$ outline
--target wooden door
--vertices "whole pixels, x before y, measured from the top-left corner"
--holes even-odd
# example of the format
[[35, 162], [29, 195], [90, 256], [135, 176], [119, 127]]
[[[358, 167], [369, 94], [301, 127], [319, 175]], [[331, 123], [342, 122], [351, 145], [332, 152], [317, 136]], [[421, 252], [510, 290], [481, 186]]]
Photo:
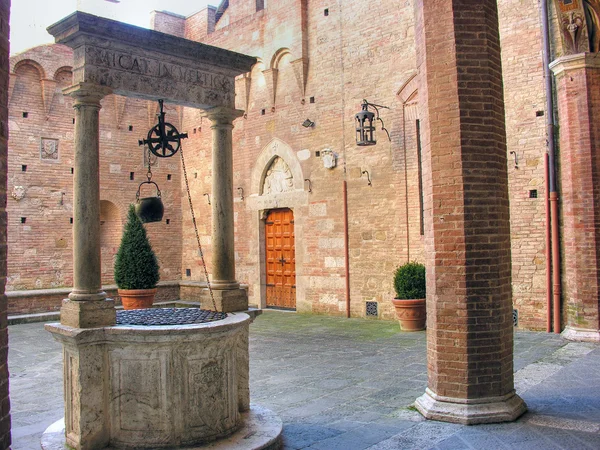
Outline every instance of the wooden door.
[[266, 270], [267, 274], [266, 305], [270, 307], [296, 309], [295, 251], [295, 242], [293, 212], [289, 209], [279, 209], [268, 212], [265, 228], [266, 244]]

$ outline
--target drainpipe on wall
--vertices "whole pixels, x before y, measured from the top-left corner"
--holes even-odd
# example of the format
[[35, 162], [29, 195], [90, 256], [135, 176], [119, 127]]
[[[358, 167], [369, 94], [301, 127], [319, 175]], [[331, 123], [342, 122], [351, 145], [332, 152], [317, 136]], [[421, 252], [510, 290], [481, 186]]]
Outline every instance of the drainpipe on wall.
[[344, 244], [345, 266], [345, 282], [346, 310], [346, 314], [347, 318], [351, 318], [350, 303], [350, 290], [349, 267], [349, 243], [348, 220], [348, 211], [347, 188], [347, 182], [345, 179], [343, 182], [343, 203], [344, 225]]
[[[552, 274], [547, 273], [547, 277], [552, 276], [553, 298], [553, 311], [554, 333], [561, 333], [561, 309], [560, 300], [561, 290], [560, 267], [560, 252], [558, 210], [558, 196], [556, 178], [555, 143], [554, 129], [555, 131], [552, 79], [552, 75], [549, 67], [550, 49], [549, 26], [548, 4], [547, 0], [541, 0], [542, 29], [543, 49], [543, 62], [545, 82], [546, 100], [547, 111], [546, 118], [547, 140], [548, 168], [548, 189], [547, 194], [550, 204], [550, 227], [551, 237], [546, 236], [546, 242], [551, 238], [552, 254]], [[547, 279], [547, 285], [551, 282]]]

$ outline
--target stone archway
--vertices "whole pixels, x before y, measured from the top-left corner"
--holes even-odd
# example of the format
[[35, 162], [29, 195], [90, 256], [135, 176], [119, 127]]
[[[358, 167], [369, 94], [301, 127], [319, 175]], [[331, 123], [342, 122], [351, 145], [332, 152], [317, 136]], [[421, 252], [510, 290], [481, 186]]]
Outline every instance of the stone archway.
[[[308, 206], [309, 195], [304, 186], [304, 176], [300, 162], [292, 148], [287, 143], [275, 137], [263, 148], [253, 168], [251, 183], [251, 193], [248, 198], [247, 208], [255, 212], [252, 240], [256, 243], [260, 275], [259, 280], [255, 283], [253, 291], [258, 293], [259, 307], [267, 307], [267, 269], [266, 240], [266, 222], [269, 211], [284, 208], [290, 209], [294, 217], [294, 231], [296, 241], [301, 241], [303, 234], [305, 215], [302, 209]], [[295, 260], [296, 292], [298, 301], [296, 304], [297, 310], [306, 310], [310, 308], [302, 304], [306, 284], [303, 275], [303, 266], [304, 256], [303, 247], [295, 245]]]

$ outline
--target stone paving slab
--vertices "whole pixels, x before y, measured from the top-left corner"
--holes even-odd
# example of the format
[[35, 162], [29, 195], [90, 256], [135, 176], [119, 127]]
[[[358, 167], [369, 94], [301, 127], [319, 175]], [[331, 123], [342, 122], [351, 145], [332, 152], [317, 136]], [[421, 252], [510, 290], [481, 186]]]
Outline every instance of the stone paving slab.
[[[426, 332], [401, 333], [396, 322], [338, 318], [273, 311], [267, 311], [250, 326], [250, 377], [252, 401], [274, 411], [283, 421], [284, 449], [384, 449], [446, 450], [455, 449], [599, 449], [600, 443], [600, 345], [571, 343], [554, 334], [526, 332], [515, 332], [515, 382], [518, 392], [528, 404], [530, 412], [514, 423], [489, 425], [467, 426], [426, 421], [411, 407], [414, 400], [424, 392], [427, 383], [426, 368]], [[39, 439], [45, 428], [63, 416], [62, 397], [62, 358], [60, 347], [43, 328], [43, 324], [24, 324], [9, 326], [10, 351], [9, 362], [13, 427], [13, 450], [39, 449]]]

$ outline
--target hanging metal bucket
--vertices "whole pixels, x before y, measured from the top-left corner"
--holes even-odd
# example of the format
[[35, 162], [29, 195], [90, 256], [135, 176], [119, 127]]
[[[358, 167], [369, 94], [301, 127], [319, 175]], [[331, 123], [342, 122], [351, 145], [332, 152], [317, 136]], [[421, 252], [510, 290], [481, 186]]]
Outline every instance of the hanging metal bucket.
[[[145, 181], [140, 184], [136, 196], [135, 213], [143, 223], [161, 222], [164, 214], [164, 206], [161, 197], [161, 192], [157, 184], [152, 181]], [[141, 188], [143, 184], [152, 184], [156, 185], [157, 193], [155, 197], [140, 198]]]

